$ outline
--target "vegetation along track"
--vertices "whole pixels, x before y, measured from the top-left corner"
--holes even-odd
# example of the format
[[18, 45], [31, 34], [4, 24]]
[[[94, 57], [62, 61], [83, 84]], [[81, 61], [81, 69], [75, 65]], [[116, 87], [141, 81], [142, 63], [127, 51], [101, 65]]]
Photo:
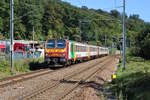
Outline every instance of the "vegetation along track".
[[[23, 95], [21, 99], [28, 100], [26, 99], [31, 99], [31, 100], [33, 99], [40, 98], [40, 95], [42, 98], [40, 99], [44, 99], [46, 98], [42, 97], [42, 95], [44, 95], [48, 93], [55, 93], [52, 91], [58, 92], [59, 90], [59, 88], [57, 91], [57, 88], [64, 84], [65, 81], [68, 80], [74, 79], [78, 77], [79, 78], [78, 82], [77, 82], [70, 87], [69, 86], [69, 91], [68, 89], [65, 91], [61, 93], [61, 95], [52, 94], [52, 98], [47, 97], [52, 100], [59, 100], [66, 96], [66, 95], [72, 91], [82, 83], [82, 82], [87, 80], [88, 79], [98, 71], [103, 69], [103, 67], [112, 60], [112, 57], [108, 57], [106, 58], [101, 61], [94, 63], [94, 64], [87, 67], [82, 70], [78, 70], [74, 72], [73, 73], [68, 75], [57, 81], [51, 84], [50, 82], [47, 82], [47, 84], [43, 84], [43, 87], [41, 87], [36, 90], [30, 92], [30, 93]], [[101, 67], [97, 67], [98, 64]], [[64, 90], [63, 89], [61, 90], [60, 91]], [[59, 97], [59, 98], [56, 97], [60, 96]], [[82, 76], [84, 77], [81, 77]]]
[[46, 69], [42, 69], [40, 70], [39, 70], [27, 73], [18, 75], [12, 77], [8, 77], [0, 80], [0, 88], [6, 87], [6, 86], [14, 84], [18, 82], [20, 82], [30, 79], [43, 75], [48, 74], [54, 71]]

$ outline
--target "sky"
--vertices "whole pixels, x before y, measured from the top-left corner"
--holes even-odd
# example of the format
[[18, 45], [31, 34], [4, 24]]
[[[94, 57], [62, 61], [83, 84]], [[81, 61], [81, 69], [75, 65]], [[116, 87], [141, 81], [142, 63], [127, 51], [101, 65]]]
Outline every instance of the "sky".
[[[101, 9], [108, 11], [109, 11], [116, 8], [117, 7], [118, 7], [123, 5], [123, 0], [62, 0], [70, 3], [71, 3], [71, 4], [79, 7], [83, 6], [87, 6], [88, 8]], [[139, 14], [140, 18], [141, 18], [145, 21], [150, 22], [150, 0], [126, 0], [126, 12], [128, 16], [134, 14]], [[118, 11], [122, 12], [122, 8], [117, 8]]]

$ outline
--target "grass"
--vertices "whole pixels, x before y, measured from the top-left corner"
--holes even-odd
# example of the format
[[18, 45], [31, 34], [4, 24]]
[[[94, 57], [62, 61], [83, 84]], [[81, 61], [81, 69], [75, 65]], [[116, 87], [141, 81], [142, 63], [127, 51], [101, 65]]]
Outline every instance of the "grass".
[[[34, 63], [33, 64], [35, 63], [39, 63], [43, 62], [43, 59], [41, 58], [37, 59], [27, 59], [21, 60], [23, 59], [19, 60], [19, 59], [14, 61], [14, 75], [15, 75], [27, 72], [31, 71], [30, 68], [31, 67], [30, 63]], [[2, 79], [2, 78], [11, 76], [11, 72], [10, 61], [8, 60], [0, 60], [0, 79]]]
[[[117, 79], [113, 82], [113, 86], [114, 92], [116, 92], [119, 98], [119, 100], [121, 99], [126, 100], [150, 100], [150, 95], [147, 94], [150, 94], [150, 61], [146, 61], [143, 59], [139, 57], [127, 57], [127, 59], [126, 70], [124, 71], [123, 72], [121, 67], [120, 67], [117, 73]], [[121, 95], [123, 96], [120, 96]], [[121, 98], [122, 97], [124, 98]]]
[[7, 77], [5, 76], [10, 76], [11, 75], [10, 71], [10, 67], [8, 66], [10, 66], [9, 62], [4, 60], [0, 60], [0, 78]]

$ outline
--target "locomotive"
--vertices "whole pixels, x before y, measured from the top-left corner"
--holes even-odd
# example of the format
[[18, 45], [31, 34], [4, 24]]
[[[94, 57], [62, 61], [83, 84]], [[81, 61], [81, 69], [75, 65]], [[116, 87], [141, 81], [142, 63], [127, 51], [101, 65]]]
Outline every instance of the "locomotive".
[[64, 66], [87, 60], [93, 59], [101, 56], [105, 56], [109, 54], [109, 49], [104, 47], [97, 46], [85, 44], [86, 43], [81, 43], [73, 41], [72, 41], [65, 39], [50, 39], [45, 42], [45, 62], [46, 62], [50, 65], [52, 65], [56, 67]]

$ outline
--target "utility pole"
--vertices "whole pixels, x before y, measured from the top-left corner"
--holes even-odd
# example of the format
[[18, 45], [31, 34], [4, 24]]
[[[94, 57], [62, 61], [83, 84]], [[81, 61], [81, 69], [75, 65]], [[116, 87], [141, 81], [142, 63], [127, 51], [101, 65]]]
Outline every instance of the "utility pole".
[[11, 25], [10, 32], [10, 51], [11, 55], [10, 59], [11, 63], [11, 74], [14, 74], [14, 47], [13, 42], [14, 36], [14, 32], [13, 28], [14, 30], [14, 25], [13, 20], [14, 22], [13, 17], [13, 13], [14, 15], [13, 10], [13, 2], [14, 4], [13, 0], [11, 0], [11, 14], [10, 27]]
[[32, 31], [33, 37], [33, 53], [32, 57], [34, 58], [34, 53], [35, 49], [34, 42], [34, 36], [35, 32], [34, 29], [34, 25], [33, 27], [33, 33]]
[[122, 56], [121, 50], [122, 46], [121, 47], [122, 43], [122, 41], [121, 43], [122, 39], [121, 35], [119, 39], [120, 47], [120, 61]]
[[97, 33], [98, 32], [94, 31], [95, 35], [95, 40], [97, 43]]
[[79, 35], [80, 41], [79, 39], [80, 43], [82, 39], [81, 32], [81, 20], [79, 20]]
[[107, 37], [105, 33], [105, 46], [106, 48]]
[[126, 64], [125, 66], [126, 62], [125, 56], [127, 55], [125, 55], [126, 53], [126, 49], [125, 46], [126, 48], [125, 40], [126, 42], [125, 35], [125, 0], [123, 0], [123, 70], [127, 69], [126, 68]]

